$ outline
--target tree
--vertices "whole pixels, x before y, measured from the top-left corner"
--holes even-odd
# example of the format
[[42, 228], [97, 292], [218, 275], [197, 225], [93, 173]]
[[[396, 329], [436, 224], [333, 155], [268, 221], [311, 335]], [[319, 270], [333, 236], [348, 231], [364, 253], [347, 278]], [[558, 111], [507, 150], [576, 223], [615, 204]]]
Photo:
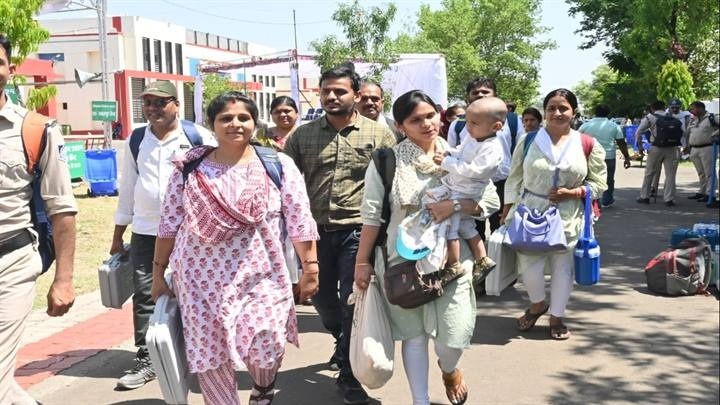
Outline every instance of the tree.
[[[4, 33], [12, 42], [12, 63], [19, 64], [31, 53], [37, 50], [38, 46], [49, 38], [49, 32], [41, 27], [33, 17], [43, 4], [45, 0], [1, 0], [0, 5], [0, 32]], [[25, 106], [31, 109], [37, 109], [43, 107], [57, 92], [56, 86], [46, 86], [41, 88], [34, 88], [30, 92]], [[19, 76], [14, 76], [13, 85], [17, 86], [18, 83], [26, 83], [25, 79]]]
[[592, 72], [593, 77], [591, 83], [581, 81], [573, 90], [583, 107], [583, 112], [586, 114], [591, 113], [597, 105], [604, 103], [604, 96], [608, 91], [610, 86], [616, 84], [619, 78], [617, 73], [607, 65], [601, 65]]
[[392, 50], [390, 39], [387, 34], [396, 14], [397, 9], [395, 5], [391, 3], [384, 9], [380, 7], [372, 7], [364, 10], [360, 5], [358, 0], [354, 0], [352, 4], [341, 4], [331, 17], [341, 26], [346, 37], [346, 42], [333, 35], [311, 42], [311, 46], [317, 54], [317, 63], [323, 71], [333, 68], [347, 61], [361, 61], [371, 63], [370, 71], [367, 77], [378, 81], [391, 64], [397, 60], [397, 56]]
[[692, 89], [693, 81], [692, 77], [688, 69], [687, 64], [681, 61], [666, 61], [658, 75], [658, 85], [657, 90], [658, 98], [662, 100], [668, 100], [672, 98], [676, 98], [680, 99], [683, 105], [687, 107], [696, 99]]
[[417, 34], [401, 34], [395, 41], [395, 49], [399, 52], [439, 52], [445, 55], [447, 62], [449, 98], [464, 98], [466, 82], [481, 76], [493, 78], [497, 83], [500, 97], [514, 101], [520, 105], [529, 105], [538, 94], [539, 82], [538, 78], [539, 60], [544, 50], [554, 48], [555, 43], [536, 39], [548, 30], [538, 24], [541, 8], [538, 0], [443, 0], [441, 9], [433, 12], [428, 5], [422, 6], [419, 13]]
[[666, 60], [678, 60], [688, 63], [695, 85], [695, 90], [700, 97], [714, 97], [719, 87], [718, 66], [718, 34], [720, 30], [720, 6], [717, 0], [696, 0], [689, 2], [682, 0], [566, 0], [571, 6], [569, 14], [582, 17], [581, 26], [577, 33], [588, 39], [580, 48], [585, 49], [604, 43], [609, 49], [604, 56], [611, 67], [637, 81], [638, 91], [649, 82], [655, 89], [657, 74]]

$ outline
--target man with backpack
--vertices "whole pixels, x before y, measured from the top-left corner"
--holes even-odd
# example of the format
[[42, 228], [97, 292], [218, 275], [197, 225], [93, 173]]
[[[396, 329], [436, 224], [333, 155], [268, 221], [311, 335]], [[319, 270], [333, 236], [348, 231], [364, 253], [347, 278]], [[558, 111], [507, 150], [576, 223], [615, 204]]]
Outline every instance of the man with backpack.
[[136, 365], [117, 382], [118, 388], [135, 389], [156, 378], [145, 343], [145, 336], [154, 307], [151, 297], [153, 258], [161, 206], [170, 177], [175, 168], [173, 161], [182, 158], [191, 147], [203, 144], [217, 145], [216, 141], [210, 132], [199, 125], [178, 119], [179, 102], [176, 88], [171, 82], [162, 80], [148, 84], [141, 95], [144, 115], [149, 124], [134, 130], [126, 142], [120, 179], [118, 207], [115, 216], [115, 226], [110, 255], [124, 251], [123, 236], [128, 225], [132, 224], [129, 256], [134, 272], [133, 316], [135, 344], [138, 349], [136, 356]]
[[717, 139], [719, 132], [717, 119], [714, 114], [706, 112], [704, 102], [696, 101], [691, 104], [691, 109], [693, 117], [684, 136], [686, 146], [683, 152], [690, 154], [690, 159], [693, 163], [699, 178], [700, 186], [698, 192], [687, 198], [707, 203], [709, 194], [714, 194], [714, 190], [710, 189], [710, 180], [713, 175], [713, 141]]
[[651, 134], [650, 141], [651, 147], [649, 151], [640, 194], [636, 201], [642, 204], [649, 204], [649, 198], [654, 178], [662, 166], [665, 171], [665, 182], [663, 188], [663, 199], [667, 207], [675, 206], [676, 176], [680, 154], [681, 141], [683, 134], [683, 127], [682, 122], [665, 111], [665, 105], [663, 101], [657, 100], [652, 105], [653, 113], [648, 115], [643, 118], [636, 132], [636, 142], [641, 153], [642, 148], [639, 136], [649, 129]]
[[[498, 193], [502, 207], [504, 203], [504, 185], [509, 173], [512, 154], [519, 139], [525, 132], [521, 119], [514, 111], [514, 105], [512, 111], [509, 110], [504, 124], [501, 130], [496, 133], [503, 150], [503, 160], [492, 180], [497, 189]], [[478, 99], [486, 97], [497, 97], [497, 89], [494, 80], [489, 78], [478, 78], [469, 82], [466, 87], [466, 100], [468, 105]], [[451, 123], [448, 132], [448, 142], [451, 147], [456, 147], [469, 135], [465, 124], [465, 115], [461, 115]], [[497, 212], [489, 217], [491, 233], [500, 227], [500, 213]], [[477, 221], [477, 227], [481, 237], [485, 240], [485, 221]]]
[[[50, 266], [52, 256], [43, 258], [46, 248], [54, 249], [55, 274], [47, 296], [47, 314], [54, 317], [64, 315], [74, 303], [73, 271], [74, 267], [76, 202], [73, 195], [64, 144], [59, 125], [54, 121], [12, 103], [4, 89], [15, 68], [11, 61], [11, 40], [0, 33], [0, 404], [36, 404], [35, 400], [17, 384], [13, 376], [22, 334], [35, 297], [35, 285], [37, 277]], [[45, 233], [37, 225], [37, 213], [47, 215], [53, 231]], [[34, 209], [33, 196], [40, 202], [41, 207]], [[43, 233], [52, 235], [51, 241], [42, 238]], [[40, 123], [35, 126], [31, 121]]]

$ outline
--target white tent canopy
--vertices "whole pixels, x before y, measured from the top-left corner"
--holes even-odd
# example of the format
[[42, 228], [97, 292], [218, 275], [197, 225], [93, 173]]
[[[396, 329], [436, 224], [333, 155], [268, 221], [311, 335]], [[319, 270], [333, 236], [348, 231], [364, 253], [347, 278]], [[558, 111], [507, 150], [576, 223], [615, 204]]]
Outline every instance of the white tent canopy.
[[[390, 68], [383, 76], [381, 84], [386, 92], [390, 92], [393, 101], [398, 97], [408, 91], [418, 89], [425, 91], [436, 103], [447, 106], [447, 81], [446, 68], [444, 56], [437, 54], [400, 54], [398, 62], [392, 64]], [[248, 68], [246, 72], [259, 73], [265, 75], [288, 76], [290, 72], [288, 61], [258, 67]], [[321, 73], [319, 67], [311, 60], [301, 60], [299, 64], [299, 77], [319, 78]], [[370, 70], [370, 63], [355, 63], [356, 70], [362, 77]], [[243, 73], [243, 68], [225, 71], [229, 73]]]

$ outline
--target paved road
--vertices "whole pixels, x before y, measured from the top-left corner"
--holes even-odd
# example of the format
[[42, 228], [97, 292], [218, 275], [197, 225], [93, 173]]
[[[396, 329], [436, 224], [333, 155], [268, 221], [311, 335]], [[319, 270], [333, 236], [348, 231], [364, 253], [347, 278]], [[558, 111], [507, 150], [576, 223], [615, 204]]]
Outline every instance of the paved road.
[[[720, 365], [720, 311], [716, 297], [702, 296], [672, 298], [655, 296], [646, 290], [642, 267], [655, 254], [667, 246], [671, 229], [704, 220], [718, 220], [718, 211], [684, 198], [695, 191], [696, 177], [691, 166], [681, 166], [678, 176], [678, 207], [667, 208], [663, 204], [639, 205], [635, 202], [643, 170], [637, 167], [617, 172], [617, 205], [605, 210], [596, 231], [603, 250], [601, 284], [590, 287], [576, 287], [569, 304], [566, 322], [573, 334], [569, 341], [559, 342], [548, 339], [547, 317], [541, 319], [533, 332], [521, 334], [515, 329], [515, 317], [520, 315], [527, 304], [522, 283], [509, 288], [499, 297], [487, 297], [478, 301], [476, 327], [471, 346], [460, 362], [470, 388], [469, 404], [626, 403], [673, 403], [718, 404]], [[115, 330], [118, 337], [125, 336], [125, 340], [31, 386], [29, 391], [44, 404], [163, 404], [160, 388], [155, 381], [135, 391], [115, 391], [115, 382], [132, 364], [134, 351], [129, 327]], [[277, 385], [281, 389], [274, 403], [278, 405], [340, 404], [343, 400], [334, 387], [333, 373], [322, 366], [331, 355], [332, 341], [322, 330], [318, 317], [311, 307], [299, 307], [301, 350], [289, 346]], [[378, 404], [410, 404], [409, 393], [397, 346], [395, 375], [385, 387], [369, 392]], [[104, 312], [96, 295], [87, 296], [69, 325]], [[431, 355], [430, 380], [431, 398], [434, 404], [447, 404], [439, 372]], [[60, 335], [46, 333], [43, 315], [34, 313], [35, 321], [28, 330], [28, 342]], [[246, 373], [239, 373], [241, 398], [245, 404], [251, 385]], [[191, 404], [203, 403], [196, 386], [190, 396]]]

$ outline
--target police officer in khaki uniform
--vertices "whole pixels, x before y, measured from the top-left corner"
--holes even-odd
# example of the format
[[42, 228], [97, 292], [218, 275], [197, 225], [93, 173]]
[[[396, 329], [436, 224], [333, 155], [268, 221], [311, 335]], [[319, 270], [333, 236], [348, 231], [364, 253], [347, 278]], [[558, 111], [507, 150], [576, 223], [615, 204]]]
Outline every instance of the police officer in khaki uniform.
[[[37, 404], [18, 384], [13, 377], [16, 357], [25, 323], [31, 309], [35, 294], [35, 282], [42, 269], [42, 262], [37, 250], [29, 207], [33, 175], [28, 170], [21, 137], [21, 126], [27, 111], [9, 101], [4, 89], [15, 67], [10, 63], [11, 51], [11, 41], [0, 33], [0, 404]], [[75, 216], [77, 209], [71, 186], [69, 172], [65, 159], [63, 139], [58, 126], [53, 122], [47, 129], [47, 143], [38, 164], [42, 171], [41, 192], [52, 224], [56, 255], [54, 280], [47, 295], [48, 302], [47, 313], [51, 316], [62, 316], [69, 310], [75, 299], [72, 277], [75, 245]]]

